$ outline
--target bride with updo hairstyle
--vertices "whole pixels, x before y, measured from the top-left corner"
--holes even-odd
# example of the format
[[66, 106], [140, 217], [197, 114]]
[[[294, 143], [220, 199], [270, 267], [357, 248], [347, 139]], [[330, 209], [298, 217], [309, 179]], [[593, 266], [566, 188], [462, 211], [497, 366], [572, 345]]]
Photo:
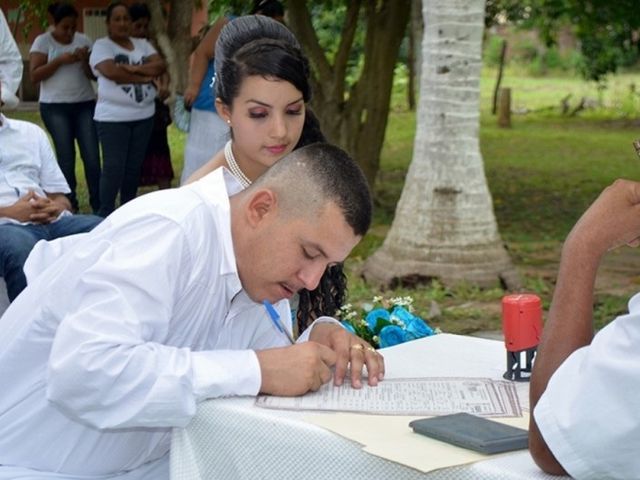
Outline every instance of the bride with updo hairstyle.
[[[276, 162], [295, 149], [305, 145], [325, 140], [316, 117], [307, 106], [311, 96], [309, 64], [295, 36], [281, 23], [261, 15], [251, 15], [238, 18], [228, 23], [221, 32], [215, 47], [215, 81], [216, 109], [229, 128], [229, 139], [224, 148], [188, 179], [188, 184], [224, 165], [245, 188]], [[302, 331], [316, 318], [323, 315], [333, 316], [343, 303], [346, 295], [346, 278], [341, 264], [327, 268], [317, 288], [311, 291], [303, 289], [298, 293], [296, 313], [298, 331]]]

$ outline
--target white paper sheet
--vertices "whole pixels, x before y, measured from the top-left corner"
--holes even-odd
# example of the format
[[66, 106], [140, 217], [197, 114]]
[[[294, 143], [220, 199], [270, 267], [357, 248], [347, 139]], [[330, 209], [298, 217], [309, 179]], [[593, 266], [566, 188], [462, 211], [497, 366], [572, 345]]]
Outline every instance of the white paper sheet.
[[[419, 417], [398, 416], [358, 415], [349, 413], [319, 414], [308, 415], [304, 420], [361, 444], [365, 452], [399, 463], [424, 472], [495, 458], [512, 455], [513, 453], [499, 454], [488, 456], [414, 433], [409, 426], [409, 422]], [[529, 417], [526, 413], [523, 417], [505, 418], [497, 418], [496, 421], [521, 428], [528, 428]], [[436, 478], [463, 478], [467, 479], [494, 478], [490, 475], [475, 474], [469, 470], [465, 475], [447, 474], [443, 471], [443, 475]], [[541, 471], [533, 468], [536, 475], [524, 475], [514, 472], [513, 478], [545, 478]], [[526, 453], [528, 459], [526, 465], [533, 463]]]
[[365, 385], [360, 389], [355, 389], [347, 382], [338, 388], [330, 382], [317, 391], [298, 397], [259, 396], [256, 400], [256, 406], [279, 409], [353, 412], [386, 415], [416, 415], [433, 416], [459, 412], [465, 412], [488, 417], [505, 417], [522, 416], [522, 411], [513, 382], [492, 380], [487, 378], [460, 378], [435, 377], [431, 378], [397, 379], [387, 379], [375, 387]]

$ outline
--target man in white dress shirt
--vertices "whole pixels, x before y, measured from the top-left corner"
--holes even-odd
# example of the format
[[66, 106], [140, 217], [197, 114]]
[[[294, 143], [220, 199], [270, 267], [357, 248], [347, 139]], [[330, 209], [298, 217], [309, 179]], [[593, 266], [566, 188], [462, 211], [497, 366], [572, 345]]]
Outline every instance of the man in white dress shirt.
[[284, 299], [281, 317], [286, 329], [292, 328], [286, 300], [302, 287], [314, 289], [328, 264], [343, 261], [367, 230], [371, 219], [371, 200], [366, 180], [356, 164], [339, 148], [320, 143], [297, 150], [281, 160], [245, 191], [225, 169], [218, 169], [191, 186], [146, 194], [118, 209], [92, 232], [74, 237], [73, 248], [66, 248], [65, 240], [38, 244], [27, 264], [28, 285], [0, 320], [0, 478], [167, 479], [171, 428], [185, 426], [195, 413], [197, 403], [207, 398], [264, 393], [298, 396], [331, 380], [342, 384], [350, 363], [352, 384], [360, 387], [363, 364], [368, 368], [368, 383], [375, 386], [384, 375], [384, 359], [360, 339], [343, 330], [335, 320], [320, 317], [293, 346], [264, 314], [258, 318], [242, 314], [264, 300], [274, 303]]
[[[41, 239], [52, 240], [65, 236], [89, 231], [102, 220], [99, 216], [87, 215], [72, 215], [71, 206], [65, 195], [70, 190], [56, 159], [47, 135], [38, 125], [24, 121], [10, 119], [4, 116], [0, 104], [0, 276], [5, 280], [9, 300], [13, 301], [26, 286], [26, 279], [22, 268], [34, 245]], [[5, 90], [0, 83], [0, 95]]]
[[619, 180], [606, 189], [575, 225], [564, 244], [554, 296], [532, 373], [530, 391], [533, 414], [531, 418], [529, 445], [533, 458], [542, 469], [553, 474], [568, 474], [577, 479], [640, 479], [640, 457], [637, 452], [640, 441], [640, 374], [640, 295], [636, 294], [629, 302], [629, 313], [620, 316], [594, 335], [592, 315], [596, 274], [601, 260], [609, 250], [625, 244], [636, 246], [640, 243], [640, 183]]

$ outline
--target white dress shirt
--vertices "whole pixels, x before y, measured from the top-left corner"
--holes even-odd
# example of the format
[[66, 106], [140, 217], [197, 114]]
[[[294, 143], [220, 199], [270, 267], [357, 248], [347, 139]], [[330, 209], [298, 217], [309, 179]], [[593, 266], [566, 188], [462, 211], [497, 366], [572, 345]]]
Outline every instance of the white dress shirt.
[[640, 374], [640, 294], [636, 294], [629, 302], [629, 313], [619, 317], [596, 334], [591, 344], [576, 351], [566, 359], [551, 378], [546, 389], [534, 411], [536, 422], [543, 437], [556, 458], [570, 475], [577, 479], [640, 479], [640, 457], [637, 450], [640, 445]]
[[[31, 190], [43, 198], [48, 193], [69, 193], [70, 189], [56, 160], [52, 147], [44, 130], [34, 123], [19, 120], [9, 119], [0, 113], [0, 208], [12, 205]], [[5, 217], [0, 217], [0, 223], [22, 223], [17, 220]], [[71, 215], [70, 211], [65, 211], [60, 215]]]
[[[0, 479], [16, 478], [17, 468], [31, 473], [30, 478], [111, 478], [127, 470], [126, 479], [149, 478], [148, 470], [167, 458], [171, 428], [185, 426], [195, 413], [197, 402], [210, 397], [257, 394], [261, 383], [260, 367], [254, 349], [287, 345], [286, 337], [270, 322], [264, 312], [241, 291], [231, 239], [228, 195], [242, 188], [226, 170], [219, 169], [197, 182], [183, 188], [150, 193], [124, 205], [89, 233], [50, 242], [40, 242], [29, 262], [29, 285], [0, 319], [0, 466]], [[284, 321], [290, 318], [288, 301], [277, 304]], [[47, 268], [39, 272], [39, 261], [46, 262]]]
[[0, 81], [1, 85], [0, 89], [1, 99], [8, 108], [13, 108], [18, 104], [18, 99], [15, 95], [19, 87], [22, 80], [23, 66], [23, 61], [16, 43], [11, 33], [2, 9], [0, 9]]

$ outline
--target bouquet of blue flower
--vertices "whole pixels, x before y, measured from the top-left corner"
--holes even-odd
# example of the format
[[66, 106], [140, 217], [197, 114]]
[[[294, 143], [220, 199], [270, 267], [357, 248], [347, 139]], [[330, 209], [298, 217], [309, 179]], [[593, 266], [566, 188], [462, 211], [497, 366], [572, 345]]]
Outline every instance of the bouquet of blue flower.
[[392, 298], [388, 300], [376, 295], [371, 303], [365, 303], [362, 307], [362, 312], [357, 312], [350, 303], [342, 306], [336, 315], [346, 329], [365, 340], [376, 348], [383, 348], [439, 333], [439, 329], [430, 327], [424, 320], [413, 313], [413, 298], [409, 296]]

